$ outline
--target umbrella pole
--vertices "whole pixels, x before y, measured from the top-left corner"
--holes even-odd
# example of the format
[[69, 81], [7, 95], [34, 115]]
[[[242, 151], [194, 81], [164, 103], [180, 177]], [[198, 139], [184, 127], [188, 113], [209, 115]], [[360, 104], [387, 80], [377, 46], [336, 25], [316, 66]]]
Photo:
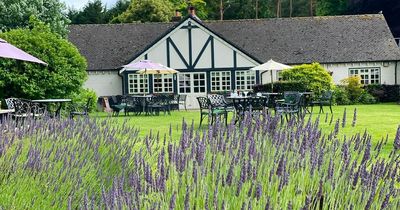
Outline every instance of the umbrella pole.
[[271, 82], [271, 92], [273, 92], [273, 75], [272, 70], [270, 70]]

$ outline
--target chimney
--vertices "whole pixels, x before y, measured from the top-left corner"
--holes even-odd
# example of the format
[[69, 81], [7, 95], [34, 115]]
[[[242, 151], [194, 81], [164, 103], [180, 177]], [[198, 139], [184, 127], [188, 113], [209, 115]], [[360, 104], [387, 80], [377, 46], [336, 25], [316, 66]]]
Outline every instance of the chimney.
[[175, 10], [175, 14], [172, 18], [172, 20], [171, 18], [172, 22], [177, 22], [181, 21], [182, 17], [181, 12], [179, 10]]
[[192, 6], [189, 6], [188, 10], [188, 14], [193, 17], [196, 17], [195, 10], [196, 9]]

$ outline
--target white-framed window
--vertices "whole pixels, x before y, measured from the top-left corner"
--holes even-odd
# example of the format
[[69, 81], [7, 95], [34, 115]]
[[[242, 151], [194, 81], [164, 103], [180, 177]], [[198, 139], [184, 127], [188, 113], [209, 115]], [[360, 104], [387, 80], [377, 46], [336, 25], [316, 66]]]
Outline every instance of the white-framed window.
[[203, 71], [198, 73], [178, 73], [179, 85], [179, 93], [206, 93], [206, 75]]
[[363, 68], [353, 68], [349, 69], [349, 76], [360, 76], [361, 80], [361, 84], [366, 84], [364, 85], [371, 84], [380, 84], [380, 77], [381, 79], [380, 72], [380, 68], [378, 67], [367, 67]]
[[252, 90], [256, 82], [255, 77], [256, 76], [255, 73], [257, 71], [248, 70], [250, 71], [237, 71], [235, 72], [236, 76], [236, 89], [239, 90]]
[[156, 93], [172, 93], [173, 91], [173, 75], [171, 74], [157, 74], [153, 75], [153, 92]]
[[230, 91], [231, 89], [231, 72], [229, 71], [214, 71], [210, 73], [211, 77], [211, 90], [212, 92], [225, 91]]
[[149, 93], [148, 82], [148, 75], [140, 74], [128, 74], [128, 93], [131, 94], [144, 94]]

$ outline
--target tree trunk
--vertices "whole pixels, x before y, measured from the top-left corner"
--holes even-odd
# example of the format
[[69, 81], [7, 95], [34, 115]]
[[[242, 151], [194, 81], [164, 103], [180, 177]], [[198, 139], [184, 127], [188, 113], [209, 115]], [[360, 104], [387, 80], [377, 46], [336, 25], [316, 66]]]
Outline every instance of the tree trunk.
[[255, 18], [258, 19], [258, 14], [259, 6], [258, 2], [259, 4], [259, 0], [256, 0], [255, 11]]
[[277, 0], [276, 11], [276, 16], [278, 19], [281, 15], [281, 0]]
[[223, 5], [223, 0], [220, 0], [220, 20], [223, 20], [223, 15], [224, 11], [222, 10], [224, 10]]
[[290, 0], [289, 3], [289, 8], [290, 6], [289, 11], [289, 17], [292, 17], [293, 7], [293, 0]]
[[313, 0], [309, 0], [310, 11], [308, 12], [310, 12], [310, 16], [313, 16]]

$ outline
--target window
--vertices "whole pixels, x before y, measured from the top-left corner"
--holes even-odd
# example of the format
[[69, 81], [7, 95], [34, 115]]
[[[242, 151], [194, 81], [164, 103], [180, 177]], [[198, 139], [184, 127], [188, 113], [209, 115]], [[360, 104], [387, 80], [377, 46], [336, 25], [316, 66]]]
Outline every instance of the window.
[[248, 70], [250, 71], [236, 71], [236, 89], [241, 90], [252, 90], [254, 85], [255, 85], [255, 71]]
[[179, 92], [182, 93], [205, 93], [206, 91], [206, 77], [205, 73], [180, 73], [178, 74], [179, 78]]
[[143, 94], [148, 93], [148, 77], [147, 75], [137, 74], [129, 74], [128, 77], [128, 93], [131, 94]]
[[173, 75], [171, 74], [155, 74], [153, 77], [153, 91], [156, 93], [172, 93], [173, 91]]
[[211, 72], [211, 90], [212, 92], [225, 91], [229, 91], [231, 88], [231, 75], [229, 71], [224, 71], [222, 72]]
[[369, 68], [360, 68], [354, 69], [356, 68], [349, 69], [349, 76], [360, 76], [361, 80], [361, 84], [380, 84], [380, 68], [378, 67], [373, 67]]

